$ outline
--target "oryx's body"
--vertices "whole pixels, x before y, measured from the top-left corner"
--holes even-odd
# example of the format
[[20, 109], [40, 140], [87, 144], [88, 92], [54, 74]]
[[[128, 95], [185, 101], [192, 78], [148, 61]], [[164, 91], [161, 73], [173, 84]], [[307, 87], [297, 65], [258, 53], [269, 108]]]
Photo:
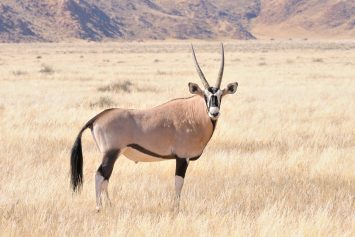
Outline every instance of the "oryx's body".
[[196, 57], [193, 52], [197, 70], [205, 87], [204, 92], [199, 88], [197, 84], [189, 83], [190, 92], [197, 95], [188, 98], [176, 99], [156, 107], [144, 110], [112, 109], [106, 110], [96, 116], [92, 119], [83, 127], [78, 136], [73, 147], [71, 158], [72, 181], [73, 189], [76, 190], [82, 183], [82, 167], [83, 161], [81, 147], [81, 136], [83, 131], [87, 128], [91, 129], [94, 139], [99, 149], [103, 155], [103, 160], [96, 174], [96, 186], [97, 208], [99, 210], [101, 206], [101, 192], [105, 191], [108, 199], [107, 187], [116, 159], [121, 154], [127, 158], [136, 162], [143, 162], [160, 161], [170, 159], [176, 159], [176, 193], [179, 198], [189, 160], [195, 160], [199, 158], [213, 134], [219, 113], [220, 104], [222, 96], [226, 94], [234, 93], [237, 87], [236, 83], [228, 84], [227, 89], [221, 90], [219, 88], [223, 72], [224, 59], [222, 46], [222, 65], [217, 82], [216, 87], [210, 87], [197, 63]]
[[201, 155], [203, 150], [212, 136], [214, 124], [206, 112], [206, 107], [203, 98], [196, 96], [188, 98], [176, 99], [151, 109], [141, 110], [112, 109], [104, 113], [93, 122], [92, 131], [98, 146], [101, 152], [105, 153], [111, 150], [120, 150], [125, 157], [134, 161], [157, 161], [166, 159], [185, 158], [195, 158]]

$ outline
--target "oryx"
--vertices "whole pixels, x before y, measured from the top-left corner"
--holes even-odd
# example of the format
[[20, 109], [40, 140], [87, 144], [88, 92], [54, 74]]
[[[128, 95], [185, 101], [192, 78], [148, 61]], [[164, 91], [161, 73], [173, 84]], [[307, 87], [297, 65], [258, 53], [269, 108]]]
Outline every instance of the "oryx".
[[79, 189], [83, 181], [83, 160], [81, 142], [81, 137], [84, 130], [90, 128], [98, 148], [103, 155], [102, 162], [95, 175], [96, 209], [101, 210], [101, 193], [105, 192], [108, 202], [111, 203], [108, 194], [108, 182], [116, 160], [120, 154], [136, 162], [143, 162], [160, 161], [174, 159], [176, 163], [175, 180], [175, 188], [177, 200], [179, 199], [189, 161], [196, 160], [201, 156], [215, 129], [216, 123], [220, 113], [220, 106], [223, 95], [236, 93], [238, 82], [228, 84], [225, 89], [220, 89], [224, 66], [224, 49], [222, 43], [221, 48], [222, 60], [217, 80], [214, 86], [209, 85], [197, 61], [193, 46], [191, 45], [193, 57], [198, 74], [204, 86], [203, 90], [195, 83], [188, 83], [189, 90], [194, 96], [186, 98], [179, 98], [150, 109], [139, 110], [115, 108], [105, 110], [88, 121], [80, 131], [76, 139], [71, 152], [71, 182], [74, 192]]

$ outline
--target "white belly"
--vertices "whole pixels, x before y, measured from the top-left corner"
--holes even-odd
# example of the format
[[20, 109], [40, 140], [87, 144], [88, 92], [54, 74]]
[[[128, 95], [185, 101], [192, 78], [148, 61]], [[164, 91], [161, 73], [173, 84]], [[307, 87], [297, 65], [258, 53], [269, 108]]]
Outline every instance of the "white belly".
[[126, 157], [126, 158], [136, 162], [151, 162], [167, 160], [165, 159], [159, 158], [152, 156], [146, 154], [139, 151], [135, 149], [131, 148], [127, 147], [129, 148], [124, 149], [124, 152], [123, 150], [122, 155]]

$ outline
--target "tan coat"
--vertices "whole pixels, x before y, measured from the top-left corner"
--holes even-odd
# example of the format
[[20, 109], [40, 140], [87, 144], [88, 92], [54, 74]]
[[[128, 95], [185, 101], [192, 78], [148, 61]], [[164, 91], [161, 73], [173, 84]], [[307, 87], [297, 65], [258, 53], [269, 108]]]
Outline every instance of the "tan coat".
[[[213, 133], [214, 126], [206, 111], [206, 105], [202, 96], [193, 96], [192, 97], [173, 100], [153, 108], [144, 110], [113, 109], [108, 111], [100, 116], [94, 121], [92, 130], [94, 138], [101, 152], [105, 153], [111, 150], [120, 150], [126, 157], [135, 161], [152, 161], [161, 160], [161, 158], [192, 158], [200, 156], [211, 137]], [[139, 147], [147, 151], [151, 155], [143, 154], [133, 147]]]

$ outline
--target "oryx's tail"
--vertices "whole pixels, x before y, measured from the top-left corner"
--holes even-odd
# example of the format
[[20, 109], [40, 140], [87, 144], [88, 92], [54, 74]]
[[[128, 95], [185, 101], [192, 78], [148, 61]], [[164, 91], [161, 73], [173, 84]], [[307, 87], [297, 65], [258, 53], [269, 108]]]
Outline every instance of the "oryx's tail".
[[83, 181], [83, 157], [82, 152], [81, 137], [83, 132], [86, 128], [91, 127], [91, 124], [87, 123], [81, 130], [78, 135], [75, 141], [71, 151], [71, 183], [73, 191], [79, 191], [82, 185]]
[[71, 185], [74, 192], [79, 191], [83, 183], [83, 157], [82, 152], [81, 137], [83, 132], [88, 128], [92, 129], [93, 128], [93, 124], [98, 117], [109, 111], [113, 109], [107, 109], [97, 115], [88, 121], [85, 125], [80, 131], [75, 141], [71, 151]]

